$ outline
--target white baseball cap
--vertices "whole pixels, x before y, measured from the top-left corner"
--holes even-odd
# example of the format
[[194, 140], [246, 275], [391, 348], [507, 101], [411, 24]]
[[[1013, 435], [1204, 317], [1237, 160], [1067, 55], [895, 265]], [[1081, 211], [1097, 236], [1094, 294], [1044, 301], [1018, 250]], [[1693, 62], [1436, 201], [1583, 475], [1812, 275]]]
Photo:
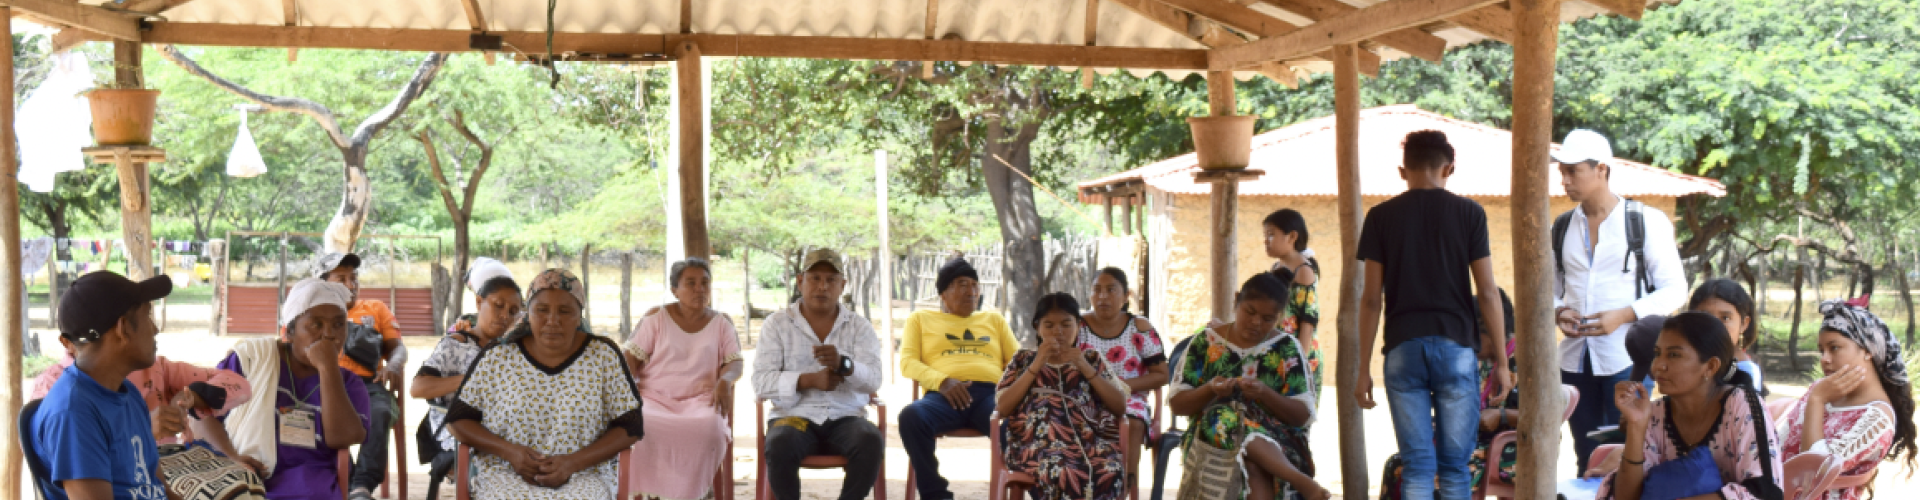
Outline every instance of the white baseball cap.
[[1609, 141], [1606, 137], [1594, 131], [1586, 129], [1576, 129], [1568, 134], [1556, 150], [1552, 152], [1551, 156], [1557, 163], [1575, 164], [1587, 161], [1595, 161], [1606, 165], [1613, 157]]

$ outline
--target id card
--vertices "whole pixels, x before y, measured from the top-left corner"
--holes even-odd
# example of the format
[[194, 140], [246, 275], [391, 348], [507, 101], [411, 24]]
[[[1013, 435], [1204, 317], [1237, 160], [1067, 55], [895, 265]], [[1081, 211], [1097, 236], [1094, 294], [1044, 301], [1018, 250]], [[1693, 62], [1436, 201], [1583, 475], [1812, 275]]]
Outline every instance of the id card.
[[294, 408], [279, 412], [279, 434], [281, 444], [309, 449], [316, 448], [318, 441], [316, 429], [316, 416], [313, 411], [300, 408]]

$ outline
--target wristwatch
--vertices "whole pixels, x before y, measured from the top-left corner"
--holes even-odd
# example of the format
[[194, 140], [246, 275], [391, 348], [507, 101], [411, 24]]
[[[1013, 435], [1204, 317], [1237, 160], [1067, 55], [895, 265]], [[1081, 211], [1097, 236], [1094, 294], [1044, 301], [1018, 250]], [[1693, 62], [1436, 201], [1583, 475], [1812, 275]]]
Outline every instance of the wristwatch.
[[853, 372], [853, 362], [849, 356], [842, 355], [836, 371], [840, 376], [850, 376]]

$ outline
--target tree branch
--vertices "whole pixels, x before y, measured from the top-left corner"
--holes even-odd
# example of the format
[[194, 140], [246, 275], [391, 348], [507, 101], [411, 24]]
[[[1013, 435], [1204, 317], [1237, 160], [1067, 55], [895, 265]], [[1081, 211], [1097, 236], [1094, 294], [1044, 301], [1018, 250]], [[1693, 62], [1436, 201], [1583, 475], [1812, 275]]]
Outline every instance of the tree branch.
[[447, 56], [443, 53], [431, 53], [422, 63], [408, 82], [388, 105], [371, 115], [357, 127], [352, 137], [350, 144], [357, 146], [365, 146], [370, 142], [373, 136], [403, 113], [410, 104], [425, 91], [446, 61]]
[[428, 130], [423, 129], [416, 133], [414, 138], [422, 144], [430, 171], [436, 183], [436, 190], [440, 195], [444, 204], [456, 223], [462, 223], [464, 219], [462, 213], [458, 208], [451, 192], [450, 184], [443, 172], [436, 147]]
[[448, 120], [455, 130], [468, 141], [480, 149], [481, 155], [477, 163], [463, 188], [463, 200], [462, 211], [464, 220], [471, 211], [480, 181], [490, 166], [494, 151], [493, 146], [480, 139], [465, 123], [463, 111], [456, 109]]
[[308, 116], [318, 123], [338, 148], [346, 149], [352, 144], [339, 125], [332, 110], [316, 102], [301, 98], [272, 96], [259, 93], [213, 74], [188, 57], [173, 45], [159, 45], [155, 48], [161, 56], [181, 67], [188, 73], [205, 80], [220, 88], [271, 111], [290, 112]]

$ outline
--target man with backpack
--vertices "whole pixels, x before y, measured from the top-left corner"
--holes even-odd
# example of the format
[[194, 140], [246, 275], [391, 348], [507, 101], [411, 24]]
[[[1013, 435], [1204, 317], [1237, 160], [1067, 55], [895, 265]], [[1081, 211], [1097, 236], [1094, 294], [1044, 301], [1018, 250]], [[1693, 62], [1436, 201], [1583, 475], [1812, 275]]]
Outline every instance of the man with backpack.
[[1612, 154], [1608, 139], [1592, 130], [1573, 130], [1552, 155], [1562, 176], [1564, 191], [1580, 206], [1560, 215], [1553, 224], [1552, 237], [1556, 266], [1555, 294], [1556, 322], [1564, 337], [1560, 344], [1562, 383], [1575, 387], [1582, 396], [1569, 419], [1574, 441], [1578, 474], [1587, 470], [1590, 453], [1600, 444], [1587, 436], [1598, 428], [1618, 424], [1621, 416], [1611, 397], [1616, 383], [1628, 381], [1632, 362], [1624, 345], [1629, 326], [1644, 316], [1668, 314], [1685, 304], [1687, 289], [1672, 223], [1664, 212], [1614, 194], [1609, 186]]
[[382, 301], [358, 298], [358, 269], [362, 260], [355, 254], [334, 252], [322, 255], [314, 262], [313, 277], [343, 285], [353, 294], [348, 313], [349, 327], [338, 364], [362, 378], [367, 391], [371, 417], [371, 426], [356, 458], [350, 480], [349, 500], [372, 500], [371, 490], [386, 479], [389, 432], [384, 431], [392, 427], [397, 404], [386, 382], [399, 378], [406, 363], [407, 355], [397, 320], [387, 305]]

